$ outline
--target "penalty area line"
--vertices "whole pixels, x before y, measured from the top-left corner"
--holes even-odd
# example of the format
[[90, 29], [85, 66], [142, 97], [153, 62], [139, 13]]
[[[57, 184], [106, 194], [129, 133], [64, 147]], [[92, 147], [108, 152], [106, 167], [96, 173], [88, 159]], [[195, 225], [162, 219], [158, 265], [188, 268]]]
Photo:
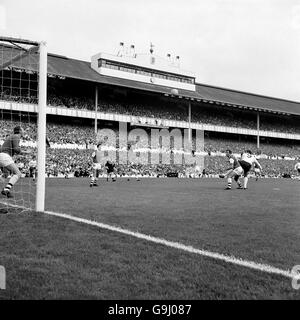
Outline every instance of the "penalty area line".
[[95, 221], [85, 219], [66, 214], [58, 213], [50, 211], [45, 211], [45, 214], [62, 218], [85, 224], [98, 227], [99, 228], [127, 235], [154, 243], [163, 245], [168, 247], [178, 249], [187, 252], [210, 258], [221, 261], [241, 266], [266, 273], [280, 275], [292, 279], [296, 276], [290, 271], [274, 267], [270, 265], [257, 263], [252, 261], [245, 260], [231, 256], [205, 250], [199, 249], [176, 242], [170, 241], [133, 231]]
[[[165, 239], [156, 237], [133, 231], [95, 221], [90, 220], [74, 216], [67, 214], [59, 213], [51, 211], [44, 211], [44, 214], [70, 220], [76, 222], [96, 227], [123, 234], [154, 243], [166, 246], [167, 247], [172, 248], [206, 257], [244, 267], [250, 269], [260, 271], [265, 273], [272, 274], [280, 275], [287, 278], [294, 279], [295, 276], [296, 275], [289, 270], [285, 270], [266, 264], [257, 263], [253, 261], [245, 260], [237, 257], [195, 248], [178, 242], [169, 241]], [[9, 206], [20, 208], [28, 210], [33, 210], [31, 209], [17, 205], [2, 202], [0, 202]]]

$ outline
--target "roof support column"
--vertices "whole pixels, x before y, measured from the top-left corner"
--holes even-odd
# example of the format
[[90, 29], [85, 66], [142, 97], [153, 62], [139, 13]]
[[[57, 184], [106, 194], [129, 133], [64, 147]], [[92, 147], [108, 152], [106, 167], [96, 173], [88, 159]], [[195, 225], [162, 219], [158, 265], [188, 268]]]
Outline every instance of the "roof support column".
[[260, 115], [258, 110], [257, 112], [257, 149], [261, 148], [260, 147]]
[[[98, 126], [98, 114], [97, 116], [98, 110], [98, 85], [96, 85], [95, 88], [95, 123], [94, 121], [95, 129], [95, 138], [97, 138]], [[97, 140], [96, 143], [97, 145]]]
[[192, 136], [191, 123], [191, 100], [189, 100], [188, 103], [188, 140], [191, 145], [192, 140]]

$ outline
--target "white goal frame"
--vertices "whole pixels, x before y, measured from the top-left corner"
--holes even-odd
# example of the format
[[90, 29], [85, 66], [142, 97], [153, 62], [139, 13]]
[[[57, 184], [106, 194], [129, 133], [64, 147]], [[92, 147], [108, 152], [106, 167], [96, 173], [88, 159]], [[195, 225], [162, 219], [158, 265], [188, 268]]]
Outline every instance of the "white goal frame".
[[[29, 45], [34, 46], [28, 50], [31, 52], [35, 52], [37, 47], [39, 54], [38, 86], [38, 102], [37, 111], [38, 115], [37, 130], [37, 172], [38, 170], [37, 180], [36, 195], [35, 210], [38, 212], [45, 212], [45, 181], [46, 173], [45, 175], [46, 153], [46, 117], [47, 95], [47, 47], [46, 42], [43, 41], [39, 42], [17, 38], [8, 37], [4, 37], [0, 36], [0, 41], [18, 45], [18, 44]], [[16, 57], [19, 58], [20, 56]]]

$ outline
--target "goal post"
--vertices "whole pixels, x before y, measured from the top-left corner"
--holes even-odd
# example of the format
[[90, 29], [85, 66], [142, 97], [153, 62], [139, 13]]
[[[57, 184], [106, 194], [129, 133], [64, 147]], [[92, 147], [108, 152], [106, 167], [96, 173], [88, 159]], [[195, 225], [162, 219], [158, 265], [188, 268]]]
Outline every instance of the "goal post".
[[[29, 169], [28, 162], [31, 156], [36, 162], [37, 175], [36, 184], [27, 179], [27, 183], [18, 181], [13, 188], [17, 196], [13, 199], [1, 200], [1, 205], [6, 204], [9, 212], [9, 206], [18, 207], [41, 212], [45, 211], [46, 143], [46, 117], [47, 95], [47, 46], [45, 41], [40, 42], [16, 38], [0, 36], [0, 99], [1, 125], [2, 132], [0, 138], [2, 143], [15, 126], [19, 125], [26, 130], [26, 138], [20, 142], [21, 147], [29, 148], [30, 152], [24, 155], [24, 161]], [[21, 179], [28, 177], [27, 173], [23, 170]]]
[[37, 168], [38, 174], [37, 178], [36, 199], [36, 211], [41, 212], [45, 211], [45, 179], [46, 175], [45, 171], [46, 161], [46, 117], [47, 95], [47, 47], [45, 42], [41, 42], [39, 45], [39, 63], [38, 90], [39, 94], [38, 103], [38, 117], [37, 144]]

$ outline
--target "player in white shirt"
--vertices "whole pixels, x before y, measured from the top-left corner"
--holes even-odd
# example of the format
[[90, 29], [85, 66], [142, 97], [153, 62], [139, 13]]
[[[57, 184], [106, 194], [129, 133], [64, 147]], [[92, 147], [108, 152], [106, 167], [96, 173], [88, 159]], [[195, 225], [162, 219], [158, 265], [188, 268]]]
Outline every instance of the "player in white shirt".
[[262, 168], [261, 166], [254, 155], [252, 154], [251, 150], [246, 150], [241, 156], [241, 160], [239, 160], [239, 162], [244, 171], [244, 183], [243, 188], [247, 190], [248, 176], [251, 169], [252, 165], [254, 165], [261, 170], [262, 170]]
[[97, 181], [97, 171], [100, 170], [101, 170], [101, 165], [98, 161], [97, 156], [97, 151], [99, 146], [100, 148], [100, 144], [98, 144], [96, 148], [96, 145], [93, 154], [92, 152], [93, 166], [93, 172], [91, 178], [90, 187], [96, 186], [96, 187], [98, 186]]
[[16, 162], [17, 166], [21, 172], [22, 172], [22, 171], [24, 168], [25, 164], [21, 161], [20, 162]]

